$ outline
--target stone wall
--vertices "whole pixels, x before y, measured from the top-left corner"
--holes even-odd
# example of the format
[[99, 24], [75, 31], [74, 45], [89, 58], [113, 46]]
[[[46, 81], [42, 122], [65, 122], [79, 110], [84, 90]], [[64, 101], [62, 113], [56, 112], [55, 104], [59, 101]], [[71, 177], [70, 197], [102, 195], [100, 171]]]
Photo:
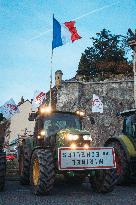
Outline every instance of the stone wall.
[[[57, 109], [61, 110], [70, 111], [76, 111], [77, 109], [81, 109], [85, 111], [87, 116], [84, 120], [84, 126], [86, 130], [90, 130], [93, 140], [96, 145], [102, 145], [108, 138], [121, 133], [122, 121], [121, 117], [116, 117], [117, 113], [126, 109], [130, 109], [134, 106], [133, 91], [133, 80], [128, 80], [123, 79], [123, 80], [106, 81], [98, 82], [88, 82], [88, 83], [76, 81], [67, 81], [63, 82], [62, 87], [58, 90], [57, 101]], [[97, 94], [103, 103], [104, 109], [104, 113], [92, 113], [91, 108], [92, 110], [92, 102], [93, 94]]]
[[78, 106], [80, 102], [79, 98], [80, 94], [79, 89], [80, 91], [80, 86], [82, 89], [82, 84], [80, 83], [75, 82], [77, 81], [70, 82], [67, 81], [63, 82], [63, 83], [61, 87], [58, 91], [57, 98], [57, 104], [56, 106], [58, 110], [71, 111], [76, 111], [78, 108]]

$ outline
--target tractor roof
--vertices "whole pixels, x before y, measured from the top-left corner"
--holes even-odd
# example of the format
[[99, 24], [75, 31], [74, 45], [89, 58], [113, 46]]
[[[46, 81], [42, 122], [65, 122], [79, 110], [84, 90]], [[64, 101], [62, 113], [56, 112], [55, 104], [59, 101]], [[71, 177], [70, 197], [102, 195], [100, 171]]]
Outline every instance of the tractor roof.
[[80, 117], [84, 117], [83, 116], [76, 112], [62, 111], [55, 110], [51, 111], [51, 113], [42, 114], [41, 115], [39, 111], [35, 113], [36, 112], [33, 112], [29, 114], [29, 119], [28, 117], [29, 121], [32, 121], [38, 117], [48, 116], [56, 113], [63, 114], [67, 114], [76, 115]]
[[135, 113], [136, 113], [136, 108], [133, 108], [133, 109], [122, 111], [124, 112], [120, 112], [120, 115], [123, 116], [129, 116]]

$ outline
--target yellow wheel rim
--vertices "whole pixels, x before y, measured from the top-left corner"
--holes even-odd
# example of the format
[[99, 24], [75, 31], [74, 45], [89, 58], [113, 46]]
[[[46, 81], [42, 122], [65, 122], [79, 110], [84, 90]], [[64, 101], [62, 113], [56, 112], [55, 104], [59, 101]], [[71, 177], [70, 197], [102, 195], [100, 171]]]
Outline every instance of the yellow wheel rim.
[[39, 163], [37, 159], [35, 159], [33, 165], [33, 182], [35, 186], [38, 184], [39, 178], [39, 174], [40, 176], [39, 171]]

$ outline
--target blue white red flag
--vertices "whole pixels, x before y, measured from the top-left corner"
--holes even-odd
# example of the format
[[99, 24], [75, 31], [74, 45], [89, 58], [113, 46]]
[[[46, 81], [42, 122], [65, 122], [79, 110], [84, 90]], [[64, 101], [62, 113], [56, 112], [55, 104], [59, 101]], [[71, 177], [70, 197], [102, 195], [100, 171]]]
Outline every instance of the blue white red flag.
[[71, 41], [72, 42], [81, 38], [78, 33], [75, 26], [75, 21], [66, 22], [62, 25], [54, 18], [54, 14], [53, 16], [53, 37], [52, 46], [52, 50], [57, 47], [61, 46]]
[[13, 99], [11, 98], [10, 100], [6, 102], [3, 106], [0, 107], [0, 111], [3, 115], [3, 117], [4, 117], [8, 120], [14, 115], [17, 113], [19, 113], [19, 110]]

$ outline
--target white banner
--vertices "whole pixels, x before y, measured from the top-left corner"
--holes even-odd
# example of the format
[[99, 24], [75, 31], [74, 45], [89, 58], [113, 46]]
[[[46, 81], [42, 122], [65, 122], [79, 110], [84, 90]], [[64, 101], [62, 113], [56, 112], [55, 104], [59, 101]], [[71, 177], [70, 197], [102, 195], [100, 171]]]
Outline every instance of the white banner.
[[97, 95], [93, 94], [92, 108], [92, 112], [94, 113], [95, 112], [103, 113], [103, 104]]
[[0, 107], [0, 111], [6, 119], [10, 119], [11, 117], [17, 113], [19, 113], [19, 110], [13, 99], [11, 98], [10, 100], [6, 102], [3, 106]]
[[32, 110], [35, 111], [36, 109], [37, 108], [42, 105], [45, 101], [46, 98], [46, 94], [44, 92], [40, 91], [35, 91], [33, 100], [32, 105]]

